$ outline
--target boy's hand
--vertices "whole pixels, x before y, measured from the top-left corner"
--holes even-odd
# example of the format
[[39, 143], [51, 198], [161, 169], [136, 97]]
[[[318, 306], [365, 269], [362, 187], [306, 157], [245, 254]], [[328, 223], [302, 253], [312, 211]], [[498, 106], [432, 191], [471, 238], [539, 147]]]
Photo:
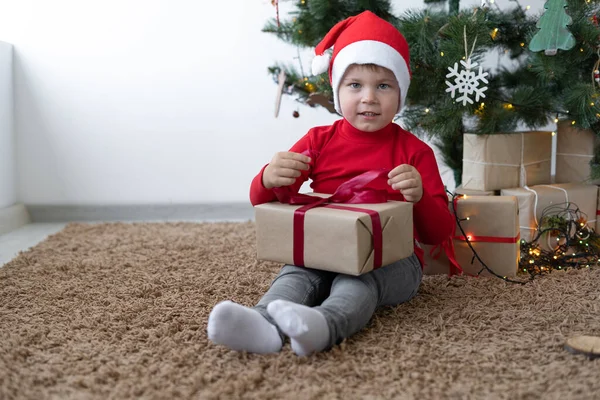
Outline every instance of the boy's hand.
[[301, 172], [309, 169], [310, 168], [309, 164], [311, 161], [310, 157], [298, 153], [290, 152], [277, 152], [272, 160], [263, 172], [262, 181], [265, 188], [270, 189], [275, 187], [279, 187], [292, 185], [301, 174]]
[[417, 170], [417, 169], [410, 165], [406, 164], [402, 164], [393, 169], [388, 175], [388, 184], [392, 186], [393, 189], [400, 191], [406, 201], [414, 203], [418, 202], [422, 198], [423, 190], [421, 176]]

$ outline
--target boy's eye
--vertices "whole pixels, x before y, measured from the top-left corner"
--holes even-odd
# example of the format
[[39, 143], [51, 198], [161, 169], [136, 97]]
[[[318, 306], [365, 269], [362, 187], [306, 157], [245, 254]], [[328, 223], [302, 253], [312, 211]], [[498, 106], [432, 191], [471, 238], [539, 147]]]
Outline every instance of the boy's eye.
[[388, 84], [380, 84], [379, 87], [381, 89], [386, 89], [390, 88], [390, 85]]
[[360, 88], [361, 85], [359, 83], [353, 82], [349, 84], [350, 87], [354, 89], [356, 89]]

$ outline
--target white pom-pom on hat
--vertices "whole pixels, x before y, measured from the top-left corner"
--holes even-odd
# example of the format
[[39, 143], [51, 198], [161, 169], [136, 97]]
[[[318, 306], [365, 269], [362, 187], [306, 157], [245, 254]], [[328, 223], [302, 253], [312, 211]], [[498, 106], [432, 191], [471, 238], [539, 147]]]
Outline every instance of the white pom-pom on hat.
[[323, 73], [328, 72], [330, 60], [331, 60], [331, 55], [328, 53], [326, 53], [322, 55], [317, 55], [312, 61], [312, 74], [315, 76]]

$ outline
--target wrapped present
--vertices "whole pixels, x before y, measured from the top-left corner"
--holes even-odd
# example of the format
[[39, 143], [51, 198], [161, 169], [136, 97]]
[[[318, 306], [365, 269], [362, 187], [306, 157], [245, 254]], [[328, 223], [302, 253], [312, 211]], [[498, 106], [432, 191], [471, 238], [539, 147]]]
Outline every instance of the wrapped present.
[[600, 140], [594, 132], [588, 129], [581, 129], [571, 124], [571, 121], [562, 121], [558, 123], [557, 134], [555, 183], [562, 183], [578, 182], [582, 183], [600, 184], [600, 180], [591, 180], [590, 176], [591, 172], [590, 162], [594, 156], [594, 149], [600, 144]]
[[[369, 190], [360, 193], [362, 184], [356, 185], [356, 179], [361, 180], [360, 176], [345, 183], [331, 196], [314, 193], [310, 195], [285, 193], [277, 196], [280, 202], [267, 203], [255, 206], [257, 249], [258, 259], [295, 265], [353, 275], [359, 275], [410, 256], [414, 251], [412, 202], [386, 201], [387, 191], [380, 192], [380, 196]], [[387, 172], [383, 171], [381, 176], [386, 176]]]
[[[452, 241], [456, 261], [466, 274], [477, 275], [481, 272], [482, 276], [490, 275], [473, 253], [467, 242], [467, 238], [480, 259], [495, 273], [501, 276], [516, 276], [520, 255], [518, 212], [517, 198], [510, 196], [467, 196], [463, 198], [457, 197], [456, 202], [456, 214], [461, 221], [460, 225], [464, 231], [464, 236], [457, 223], [455, 235]], [[441, 246], [433, 246], [423, 245], [425, 252], [424, 274], [447, 274], [451, 266], [450, 261]]]
[[[536, 234], [538, 224], [546, 209], [546, 215], [551, 215], [565, 209], [569, 203], [577, 206], [581, 212], [587, 216], [587, 222], [590, 227], [595, 228], [598, 194], [598, 186], [578, 183], [566, 183], [564, 184], [542, 185], [521, 188], [505, 189], [501, 190], [501, 195], [513, 196], [517, 197], [519, 206], [519, 221], [522, 240], [523, 239], [529, 242], [533, 240]], [[546, 250], [550, 250], [553, 248], [547, 243], [548, 235], [538, 243]], [[556, 206], [554, 210], [548, 210], [548, 206]]]
[[485, 191], [477, 190], [465, 189], [462, 185], [458, 185], [460, 186], [456, 187], [454, 192], [457, 194], [473, 196], [493, 196], [499, 194], [499, 192], [490, 190], [491, 191]]
[[552, 132], [538, 131], [540, 132], [526, 132], [503, 134], [484, 135], [464, 134], [462, 184], [463, 189], [486, 191], [540, 184], [550, 183], [551, 171]]

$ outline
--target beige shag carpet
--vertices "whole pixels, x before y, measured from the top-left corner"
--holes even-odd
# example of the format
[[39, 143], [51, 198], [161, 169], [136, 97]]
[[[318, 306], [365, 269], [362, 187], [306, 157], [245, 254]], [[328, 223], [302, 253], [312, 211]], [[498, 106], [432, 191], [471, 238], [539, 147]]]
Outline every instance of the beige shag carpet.
[[254, 223], [72, 224], [0, 268], [0, 399], [165, 399], [178, 398], [211, 399], [223, 398], [286, 399], [600, 399], [600, 360], [567, 353], [563, 348], [564, 340], [573, 335], [600, 335], [600, 268], [550, 274], [526, 285], [509, 284], [497, 279], [460, 277], [449, 280], [446, 276], [425, 277], [420, 293], [412, 302], [393, 308], [380, 309], [367, 328], [331, 351], [306, 358], [296, 357], [288, 345], [277, 355], [254, 355], [233, 352], [210, 343], [205, 332], [208, 314], [216, 303], [227, 298], [251, 306], [257, 301], [279, 269], [276, 264], [255, 261]]

